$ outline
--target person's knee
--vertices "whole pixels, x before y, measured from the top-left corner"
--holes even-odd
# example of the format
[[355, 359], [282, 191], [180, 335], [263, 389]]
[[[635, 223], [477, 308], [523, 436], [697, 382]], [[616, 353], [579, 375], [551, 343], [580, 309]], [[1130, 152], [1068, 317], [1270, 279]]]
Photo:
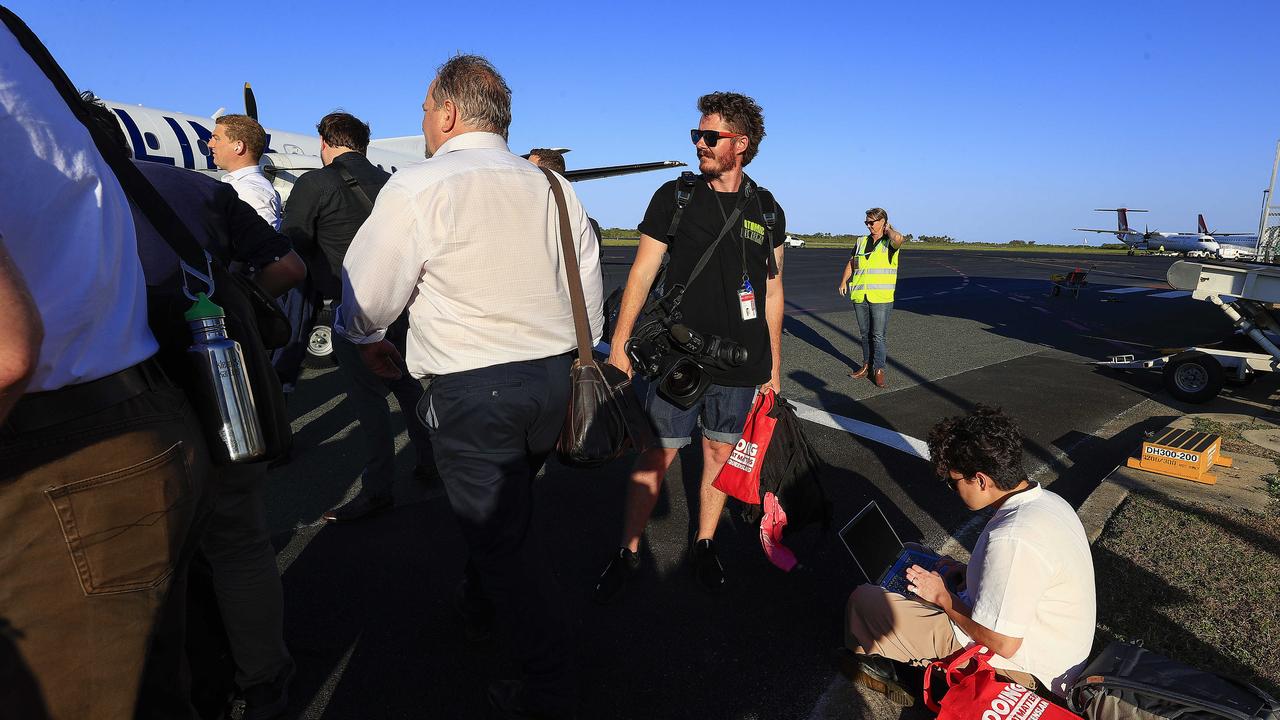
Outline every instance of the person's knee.
[[709, 439], [704, 437], [703, 440], [703, 450], [705, 458], [718, 465], [723, 465], [729, 458], [734, 448], [734, 445]]
[[658, 447], [647, 450], [639, 454], [633, 467], [632, 480], [646, 484], [653, 484], [660, 485], [667, 470], [680, 451], [676, 448], [670, 448]]

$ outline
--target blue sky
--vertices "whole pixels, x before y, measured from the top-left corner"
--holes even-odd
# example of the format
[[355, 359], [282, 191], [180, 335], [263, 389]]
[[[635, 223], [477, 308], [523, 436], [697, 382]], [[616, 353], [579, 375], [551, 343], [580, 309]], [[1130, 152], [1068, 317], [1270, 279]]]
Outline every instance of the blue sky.
[[[1072, 227], [1113, 227], [1115, 216], [1091, 213], [1092, 208], [1124, 205], [1152, 210], [1133, 219], [1160, 230], [1192, 230], [1199, 211], [1220, 231], [1254, 231], [1280, 131], [1280, 4], [1272, 0], [1092, 2], [734, 3], [471, 3], [441, 9], [438, 3], [286, 3], [12, 0], [8, 4], [38, 33], [76, 84], [113, 100], [206, 115], [224, 106], [236, 112], [244, 80], [254, 85], [263, 123], [273, 129], [308, 132], [321, 115], [339, 106], [370, 121], [375, 138], [420, 133], [421, 99], [439, 63], [457, 51], [485, 54], [503, 72], [514, 91], [511, 147], [519, 153], [533, 146], [571, 146], [570, 168], [695, 157], [686, 131], [697, 124], [696, 97], [711, 90], [733, 90], [755, 96], [765, 110], [767, 135], [748, 173], [775, 192], [796, 232], [859, 231], [864, 209], [882, 205], [903, 232], [950, 235], [962, 240], [1080, 242]], [[675, 172], [582, 182], [576, 188], [591, 213], [606, 226], [635, 227], [657, 186]]]

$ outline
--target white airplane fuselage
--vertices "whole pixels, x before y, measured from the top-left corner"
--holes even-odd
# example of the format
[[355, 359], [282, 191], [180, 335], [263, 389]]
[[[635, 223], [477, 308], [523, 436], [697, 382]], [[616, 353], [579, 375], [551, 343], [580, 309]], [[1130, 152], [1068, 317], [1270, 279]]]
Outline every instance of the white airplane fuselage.
[[[216, 121], [210, 118], [103, 100], [104, 104], [115, 114], [129, 142], [135, 159], [166, 164], [216, 175], [223, 174], [214, 164], [206, 144]], [[302, 173], [322, 167], [318, 136], [266, 129], [267, 146], [260, 163], [281, 195], [285, 201], [293, 183]], [[366, 155], [371, 162], [389, 172], [423, 160], [423, 139], [419, 136], [372, 141]], [[380, 141], [395, 145], [395, 150], [377, 146]]]
[[1148, 234], [1132, 231], [1118, 231], [1114, 234], [1122, 242], [1134, 249], [1149, 250], [1163, 250], [1169, 252], [1200, 252], [1215, 256], [1219, 254], [1220, 247], [1218, 242], [1212, 238], [1207, 238], [1197, 235], [1170, 233], [1156, 233]]

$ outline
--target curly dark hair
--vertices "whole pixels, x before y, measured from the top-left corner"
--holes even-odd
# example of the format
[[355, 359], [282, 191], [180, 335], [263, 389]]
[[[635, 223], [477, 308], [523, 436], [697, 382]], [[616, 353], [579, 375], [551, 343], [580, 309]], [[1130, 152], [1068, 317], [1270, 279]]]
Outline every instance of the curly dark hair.
[[990, 476], [1000, 490], [1012, 490], [1026, 478], [1023, 462], [1023, 440], [1015, 422], [1000, 409], [979, 404], [970, 415], [946, 418], [931, 428], [927, 440], [932, 460], [940, 477], [947, 480], [950, 471], [961, 473], [966, 479], [980, 471]]
[[748, 145], [743, 157], [743, 166], [749, 164], [758, 152], [759, 146], [766, 134], [762, 109], [755, 100], [742, 94], [727, 92], [714, 92], [698, 98], [697, 107], [702, 116], [717, 114], [735, 131], [748, 136]]

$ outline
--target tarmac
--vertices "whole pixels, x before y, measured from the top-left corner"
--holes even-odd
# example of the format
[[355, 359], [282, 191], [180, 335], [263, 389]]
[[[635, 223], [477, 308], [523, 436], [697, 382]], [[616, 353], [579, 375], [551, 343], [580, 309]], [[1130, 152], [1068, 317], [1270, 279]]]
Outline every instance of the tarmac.
[[[971, 252], [911, 252], [907, 246], [888, 335], [889, 388], [845, 377], [863, 352], [851, 310], [835, 290], [847, 251], [792, 248], [787, 253], [783, 393], [816, 422], [806, 423], [807, 436], [825, 464], [822, 481], [833, 506], [832, 528], [810, 528], [791, 541], [805, 569], [785, 574], [766, 562], [754, 531], [729, 510], [716, 539], [732, 586], [715, 599], [700, 591], [686, 565], [691, 518], [696, 518], [699, 453], [683, 451], [669, 477], [643, 544], [641, 569], [616, 604], [600, 608], [589, 601], [589, 588], [618, 541], [627, 460], [588, 473], [549, 463], [539, 482], [534, 532], [548, 552], [570, 618], [585, 718], [908, 718], [881, 698], [860, 696], [829, 661], [830, 650], [840, 644], [843, 606], [858, 571], [833, 532], [869, 500], [877, 500], [901, 535], [964, 558], [982, 525], [939, 483], [918, 448], [933, 422], [983, 403], [1001, 406], [1020, 421], [1026, 440], [1028, 474], [1077, 506], [1094, 539], [1137, 478], [1113, 473], [1144, 437], [1193, 411], [1163, 393], [1159, 372], [1111, 372], [1089, 364], [1112, 354], [1159, 355], [1162, 349], [1218, 341], [1232, 331], [1221, 311], [1172, 291], [1163, 281], [1170, 258]], [[518, 677], [504, 639], [474, 646], [466, 641], [450, 603], [466, 554], [441, 490], [411, 481], [412, 458], [401, 432], [396, 509], [376, 520], [345, 526], [325, 526], [319, 515], [358, 492], [362, 453], [358, 425], [345, 400], [339, 371], [307, 370], [291, 402], [298, 451], [293, 462], [272, 472], [267, 502], [286, 594], [286, 636], [299, 667], [289, 718], [483, 718], [483, 690], [492, 679]], [[1246, 388], [1229, 387], [1207, 410], [1269, 419], [1276, 379], [1265, 375]], [[1082, 264], [1091, 274], [1079, 298], [1050, 295], [1048, 277]], [[634, 250], [604, 248], [606, 288], [624, 281]], [[1237, 485], [1221, 472], [1218, 486], [1181, 487], [1177, 492], [1210, 493]], [[1257, 481], [1240, 479], [1242, 497], [1258, 503]], [[1266, 467], [1241, 460], [1235, 470]]]

